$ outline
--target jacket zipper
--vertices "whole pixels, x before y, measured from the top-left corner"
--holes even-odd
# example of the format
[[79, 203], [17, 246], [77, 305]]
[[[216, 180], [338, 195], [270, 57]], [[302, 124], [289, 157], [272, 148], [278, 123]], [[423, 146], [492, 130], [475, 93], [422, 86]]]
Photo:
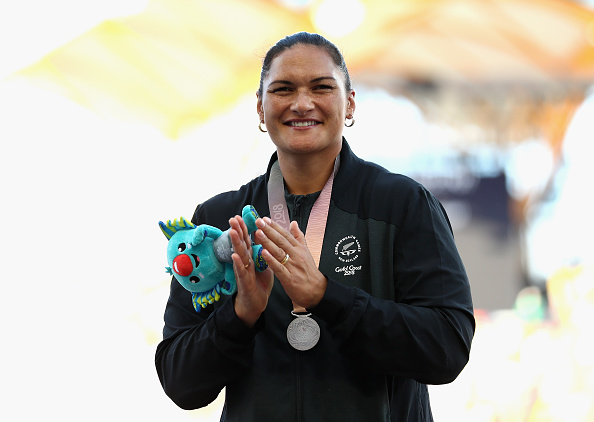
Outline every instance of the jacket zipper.
[[300, 366], [301, 368], [300, 354], [298, 350], [294, 350], [296, 357], [296, 410], [297, 422], [302, 422], [302, 406], [301, 387]]
[[[295, 390], [296, 388], [296, 418], [297, 422], [302, 422], [303, 412], [302, 406], [303, 398], [302, 400], [301, 369], [301, 358], [299, 350], [294, 350], [295, 355], [296, 383]], [[300, 227], [303, 232], [305, 227], [301, 228], [304, 225], [303, 218], [303, 206], [302, 208], [303, 196], [298, 196], [295, 201], [294, 206], [293, 212], [294, 216], [293, 220], [297, 221]]]

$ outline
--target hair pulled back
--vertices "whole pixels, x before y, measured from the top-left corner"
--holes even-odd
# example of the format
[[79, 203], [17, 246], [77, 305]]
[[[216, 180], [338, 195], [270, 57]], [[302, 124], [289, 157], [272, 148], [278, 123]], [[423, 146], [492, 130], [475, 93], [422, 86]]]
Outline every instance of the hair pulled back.
[[335, 44], [331, 42], [324, 37], [318, 34], [305, 32], [299, 32], [288, 36], [280, 40], [273, 46], [269, 49], [263, 61], [260, 78], [260, 82], [258, 91], [258, 95], [261, 97], [263, 93], [263, 82], [269, 72], [273, 60], [284, 51], [298, 44], [310, 45], [324, 48], [330, 56], [336, 66], [340, 69], [344, 76], [345, 80], [345, 88], [347, 93], [353, 90], [348, 70], [342, 54]]

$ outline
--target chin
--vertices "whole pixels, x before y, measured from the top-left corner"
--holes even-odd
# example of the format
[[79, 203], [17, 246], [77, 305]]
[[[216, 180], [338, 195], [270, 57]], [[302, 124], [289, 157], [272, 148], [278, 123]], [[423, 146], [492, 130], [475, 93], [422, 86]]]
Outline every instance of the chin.
[[288, 152], [296, 154], [308, 154], [320, 152], [327, 148], [321, 146], [317, 144], [311, 143], [313, 144], [307, 144], [291, 145], [283, 149]]
[[340, 137], [340, 142], [336, 142], [320, 141], [319, 136], [309, 136], [295, 139], [295, 137], [291, 137], [291, 139], [285, 139], [283, 142], [275, 143], [279, 150], [296, 153], [310, 153], [323, 151], [334, 148], [339, 150], [343, 140]]

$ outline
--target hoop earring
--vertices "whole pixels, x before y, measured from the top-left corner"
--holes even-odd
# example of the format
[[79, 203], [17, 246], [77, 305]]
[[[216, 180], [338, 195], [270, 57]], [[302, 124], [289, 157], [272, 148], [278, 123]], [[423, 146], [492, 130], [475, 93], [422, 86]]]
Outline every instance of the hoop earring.
[[263, 121], [259, 121], [261, 122], [259, 123], [258, 128], [261, 132], [266, 133], [267, 133], [267, 130], [264, 130], [262, 127], [262, 123], [264, 123]]
[[351, 117], [350, 120], [351, 120], [350, 124], [347, 124], [345, 121], [345, 127], [352, 127], [354, 125], [355, 121], [354, 117]]

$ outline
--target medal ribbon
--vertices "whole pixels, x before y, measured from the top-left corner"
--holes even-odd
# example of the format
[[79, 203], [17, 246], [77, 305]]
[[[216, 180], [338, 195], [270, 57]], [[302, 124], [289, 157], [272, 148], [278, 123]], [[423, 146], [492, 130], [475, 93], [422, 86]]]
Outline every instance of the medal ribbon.
[[[318, 268], [320, 260], [323, 241], [326, 226], [333, 183], [334, 178], [340, 165], [340, 160], [338, 155], [335, 160], [333, 170], [318, 198], [312, 208], [306, 229], [305, 237], [307, 246]], [[288, 231], [290, 222], [285, 197], [284, 183], [278, 160], [272, 166], [268, 186], [268, 195], [269, 207], [271, 219], [279, 224]], [[304, 312], [304, 308], [294, 309], [294, 312]]]

